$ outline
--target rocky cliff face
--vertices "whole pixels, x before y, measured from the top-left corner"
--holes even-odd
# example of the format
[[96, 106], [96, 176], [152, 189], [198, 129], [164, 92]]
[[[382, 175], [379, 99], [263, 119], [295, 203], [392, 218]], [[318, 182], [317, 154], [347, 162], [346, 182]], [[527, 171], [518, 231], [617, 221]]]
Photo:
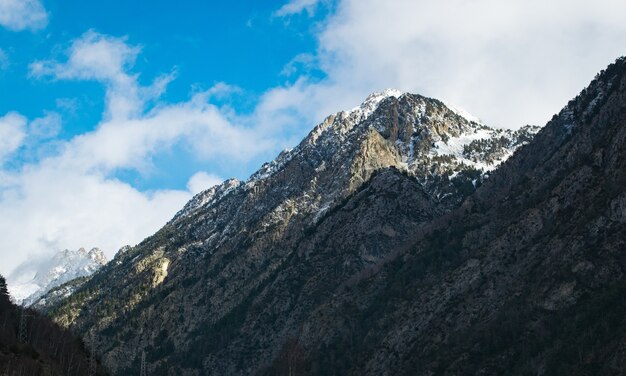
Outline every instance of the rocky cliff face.
[[516, 148], [529, 141], [538, 128], [529, 126], [519, 131], [496, 130], [464, 118], [436, 100], [416, 95], [388, 91], [370, 96], [360, 107], [327, 117], [295, 149], [281, 153], [274, 161], [265, 165], [246, 182], [230, 180], [197, 195], [162, 230], [135, 247], [124, 249], [105, 267], [69, 297], [46, 308], [55, 320], [95, 342], [102, 359], [114, 375], [139, 370], [139, 354], [146, 350], [150, 372], [181, 375], [222, 374], [251, 374], [270, 367], [288, 339], [296, 338], [316, 308], [329, 302], [346, 286], [378, 270], [385, 262], [398, 256], [408, 238], [419, 232], [422, 226], [454, 208], [483, 182], [484, 174], [512, 154]]

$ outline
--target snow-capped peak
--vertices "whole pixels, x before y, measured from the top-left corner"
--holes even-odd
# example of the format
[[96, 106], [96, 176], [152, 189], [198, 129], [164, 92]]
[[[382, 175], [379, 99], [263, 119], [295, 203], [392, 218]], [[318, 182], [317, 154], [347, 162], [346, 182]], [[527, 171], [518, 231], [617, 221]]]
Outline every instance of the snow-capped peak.
[[[456, 192], [456, 185], [449, 179], [455, 179], [460, 172], [466, 172], [477, 179], [481, 174], [493, 169], [512, 154], [515, 149], [533, 136], [537, 129], [532, 128], [515, 131], [494, 129], [483, 124], [476, 118], [461, 110], [446, 105], [439, 100], [394, 89], [387, 89], [369, 95], [360, 105], [349, 111], [341, 111], [328, 116], [319, 124], [295, 148], [282, 151], [273, 161], [266, 163], [245, 182], [232, 180], [198, 194], [172, 219], [171, 224], [201, 209], [215, 205], [232, 192], [264, 190], [260, 183], [272, 178], [285, 169], [295, 160], [307, 160], [301, 164], [321, 174], [332, 164], [351, 163], [352, 158], [367, 150], [361, 147], [372, 130], [388, 143], [383, 149], [389, 149], [391, 154], [383, 157], [384, 163], [374, 162], [375, 166], [392, 165], [415, 175], [425, 184], [432, 180], [432, 190], [437, 197], [445, 189]], [[349, 174], [354, 166], [343, 166], [335, 171], [343, 169]], [[314, 192], [318, 184], [316, 175], [312, 180]], [[315, 200], [319, 192], [305, 193]], [[328, 203], [315, 202], [312, 206], [322, 207]], [[302, 171], [300, 166], [289, 172]], [[348, 159], [341, 163], [340, 155]], [[360, 175], [352, 186], [359, 183]], [[387, 100], [394, 97], [399, 100]]]
[[27, 306], [31, 304], [51, 289], [73, 279], [90, 275], [106, 264], [107, 260], [103, 252], [97, 248], [93, 248], [88, 251], [83, 248], [76, 250], [64, 250], [57, 253], [48, 259], [40, 260], [26, 268], [34, 277], [30, 280], [23, 282], [16, 278], [19, 282], [15, 283], [9, 283], [9, 287], [11, 294], [15, 301], [23, 305]]
[[374, 92], [369, 95], [362, 104], [347, 112], [352, 113], [359, 113], [361, 119], [364, 119], [371, 115], [378, 107], [381, 102], [385, 99], [390, 97], [394, 97], [398, 98], [402, 96], [405, 92], [395, 89], [388, 88], [380, 92]]
[[372, 93], [365, 99], [364, 104], [371, 102], [379, 103], [381, 100], [390, 97], [394, 97], [398, 98], [404, 94], [407, 93], [400, 90], [391, 88], [387, 88], [380, 92], [374, 92]]

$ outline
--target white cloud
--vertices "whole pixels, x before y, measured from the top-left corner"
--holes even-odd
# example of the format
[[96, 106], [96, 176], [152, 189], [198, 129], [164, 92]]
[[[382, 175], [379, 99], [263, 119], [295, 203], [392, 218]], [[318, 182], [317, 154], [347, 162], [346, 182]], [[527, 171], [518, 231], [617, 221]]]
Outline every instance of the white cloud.
[[219, 82], [207, 90], [199, 94], [201, 95], [197, 98], [203, 97], [205, 100], [213, 98], [220, 99], [224, 99], [236, 94], [240, 94], [243, 90], [239, 87], [222, 82]]
[[258, 140], [254, 140], [254, 131], [235, 126], [226, 119], [216, 106], [204, 102], [194, 100], [185, 103], [163, 106], [141, 118], [126, 120], [113, 120], [102, 123], [95, 131], [75, 138], [69, 143], [65, 153], [59, 162], [82, 170], [99, 169], [109, 171], [121, 168], [143, 169], [149, 161], [150, 157], [171, 147], [179, 142], [185, 142], [199, 156], [204, 157], [227, 156], [236, 160], [246, 160], [270, 146], [271, 141], [258, 134]]
[[90, 30], [77, 39], [73, 41], [67, 53], [69, 61], [62, 63], [52, 60], [44, 60], [32, 64], [31, 71], [35, 76], [52, 75], [59, 79], [71, 79], [94, 80], [121, 85], [127, 84], [129, 77], [127, 70], [133, 66], [140, 49], [127, 44], [127, 38], [118, 38], [105, 35]]
[[298, 73], [302, 70], [306, 71], [312, 68], [316, 64], [315, 58], [312, 54], [306, 53], [302, 53], [295, 56], [290, 62], [286, 64], [280, 74], [286, 76], [291, 76]]
[[302, 12], [306, 11], [309, 15], [313, 14], [320, 1], [321, 0], [290, 0], [275, 12], [274, 15], [278, 17], [284, 17], [302, 13]]
[[30, 65], [30, 75], [37, 78], [49, 76], [58, 80], [92, 80], [104, 83], [107, 88], [107, 118], [114, 119], [137, 117], [142, 113], [144, 100], [148, 97], [161, 94], [170, 78], [169, 76], [158, 78], [152, 87], [143, 88], [138, 85], [137, 76], [127, 73], [133, 66], [141, 48], [128, 45], [126, 38], [115, 38], [92, 31], [88, 31], [73, 42], [67, 53], [68, 57], [66, 62], [60, 62], [53, 60], [36, 61]]
[[62, 125], [62, 119], [59, 113], [47, 111], [44, 116], [39, 118], [35, 119], [29, 123], [29, 135], [41, 139], [50, 138], [54, 137], [58, 134], [61, 129]]
[[[35, 78], [49, 77], [55, 80], [96, 80], [106, 87], [106, 110], [102, 120], [93, 130], [66, 141], [52, 139], [48, 142], [41, 140], [54, 135], [60, 129], [62, 120], [58, 114], [51, 112], [27, 125], [27, 119], [15, 114], [8, 115], [0, 129], [8, 129], [21, 136], [14, 142], [0, 147], [5, 156], [14, 151], [23, 141], [25, 128], [29, 130], [29, 137], [38, 138], [43, 147], [53, 145], [52, 152], [47, 151], [45, 158], [16, 170], [0, 170], [0, 228], [4, 235], [0, 239], [3, 260], [0, 272], [7, 275], [17, 266], [30, 258], [64, 249], [98, 246], [111, 256], [123, 245], [136, 243], [153, 233], [175, 214], [193, 194], [222, 180], [207, 172], [199, 172], [190, 178], [187, 189], [143, 192], [113, 177], [119, 170], [133, 170], [142, 174], [152, 169], [152, 158], [177, 146], [184, 146], [199, 159], [222, 159], [237, 163], [246, 162], [269, 150], [276, 150], [281, 146], [280, 127], [285, 124], [270, 114], [239, 116], [230, 109], [218, 107], [210, 103], [211, 98], [225, 98], [239, 89], [221, 83], [180, 103], [165, 103], [158, 100], [175, 73], [159, 77], [149, 87], [141, 86], [132, 70], [139, 49], [129, 45], [125, 38], [115, 38], [90, 31], [72, 43], [64, 60], [43, 60], [31, 65], [31, 76]], [[0, 143], [10, 139], [0, 136]]]
[[40, 0], [0, 0], [0, 25], [12, 31], [19, 31], [27, 29], [33, 30], [38, 30], [44, 28], [48, 22], [48, 15]]
[[0, 218], [0, 226], [3, 230], [2, 246], [3, 252], [2, 272], [10, 271], [14, 267], [30, 258], [68, 248], [76, 249], [82, 246], [101, 246], [111, 256], [123, 244], [134, 244], [160, 227], [181, 207], [191, 195], [186, 191], [160, 191], [153, 194], [142, 193], [126, 184], [98, 173], [88, 174], [54, 165], [53, 161], [48, 161], [39, 166], [30, 168], [17, 175], [12, 176], [12, 186], [3, 187], [0, 206], [3, 214]]
[[[393, 87], [446, 100], [467, 109], [490, 124], [515, 128], [527, 123], [543, 124], [585, 86], [597, 72], [624, 53], [626, 42], [626, 2], [611, 0], [586, 1], [557, 0], [551, 1], [529, 0], [478, 0], [474, 1], [454, 0], [433, 1], [417, 0], [398, 0], [391, 3], [374, 0], [340, 0], [336, 9], [319, 27], [316, 61], [328, 77], [316, 82], [303, 77], [291, 86], [279, 89], [288, 92], [281, 95], [297, 110], [301, 104], [291, 98], [307, 98], [303, 107], [307, 112], [312, 109], [349, 108], [373, 91]], [[305, 114], [311, 119], [320, 115], [316, 110]]]
[[0, 167], [4, 161], [21, 146], [26, 136], [25, 130], [27, 119], [21, 115], [14, 112], [11, 112], [0, 118]]
[[56, 106], [58, 109], [71, 115], [75, 115], [79, 107], [79, 102], [78, 98], [57, 98], [55, 102], [56, 102]]
[[106, 98], [107, 102], [105, 119], [95, 131], [77, 137], [69, 143], [64, 154], [58, 162], [84, 170], [99, 168], [107, 171], [119, 168], [143, 168], [151, 155], [166, 149], [179, 142], [184, 142], [191, 146], [196, 154], [205, 157], [221, 155], [240, 160], [245, 160], [271, 147], [273, 141], [254, 129], [244, 126], [246, 119], [228, 119], [220, 109], [208, 101], [215, 96], [223, 96], [227, 92], [234, 92], [236, 88], [223, 84], [219, 84], [205, 92], [198, 93], [188, 102], [173, 104], [162, 104], [146, 109], [148, 102], [156, 100], [164, 92], [167, 85], [176, 75], [171, 74], [158, 77], [150, 87], [143, 87], [138, 83], [136, 74], [129, 73], [139, 52], [138, 48], [129, 46], [125, 38], [116, 38], [89, 31], [72, 43], [66, 62], [47, 60], [31, 64], [31, 75], [35, 77], [51, 77], [55, 79], [72, 79], [95, 80], [103, 83], [107, 89]]
[[193, 175], [189, 180], [187, 185], [189, 190], [192, 194], [196, 194], [210, 188], [223, 182], [224, 179], [216, 175], [212, 174], [202, 171], [200, 171]]

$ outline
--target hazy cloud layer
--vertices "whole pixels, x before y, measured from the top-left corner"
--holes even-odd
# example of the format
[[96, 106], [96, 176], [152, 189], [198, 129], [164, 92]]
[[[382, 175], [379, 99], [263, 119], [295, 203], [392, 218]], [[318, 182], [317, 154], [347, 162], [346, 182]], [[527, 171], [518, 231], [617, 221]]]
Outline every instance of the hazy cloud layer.
[[[280, 89], [290, 91], [282, 96], [300, 107], [300, 102], [289, 98], [311, 98], [304, 106], [305, 111], [317, 108], [326, 112], [332, 108], [349, 108], [373, 91], [391, 87], [440, 98], [456, 104], [493, 125], [515, 128], [528, 123], [542, 125], [586, 85], [597, 72], [626, 52], [626, 2], [611, 0], [586, 1], [578, 0], [505, 0], [444, 0], [440, 1], [402, 0], [383, 2], [376, 0], [342, 0], [337, 3], [335, 12], [318, 27], [318, 50], [315, 59], [327, 76], [324, 80], [307, 83], [310, 79], [303, 75], [293, 86]], [[292, 2], [284, 6], [295, 6], [299, 2]]]
[[21, 146], [26, 136], [26, 129], [27, 119], [19, 114], [14, 112], [12, 112], [0, 117], [0, 167], [4, 161]]
[[290, 16], [295, 14], [299, 14], [306, 11], [310, 15], [314, 13], [315, 9], [318, 5], [321, 0], [291, 0], [285, 4], [275, 12], [275, 16], [279, 17], [283, 17]]
[[12, 31], [19, 31], [27, 29], [33, 30], [38, 30], [44, 28], [48, 22], [48, 15], [40, 0], [0, 0], [0, 25]]

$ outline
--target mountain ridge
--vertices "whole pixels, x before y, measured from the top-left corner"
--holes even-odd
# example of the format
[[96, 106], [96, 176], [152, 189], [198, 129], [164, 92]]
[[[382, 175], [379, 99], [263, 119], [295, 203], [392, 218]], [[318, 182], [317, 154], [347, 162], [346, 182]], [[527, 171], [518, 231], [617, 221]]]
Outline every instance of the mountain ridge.
[[[241, 185], [245, 185], [248, 189], [279, 171], [296, 155], [300, 154], [308, 146], [322, 144], [321, 148], [337, 149], [337, 139], [344, 140], [347, 134], [360, 124], [373, 128], [386, 139], [399, 148], [394, 165], [399, 168], [408, 170], [417, 175], [429, 175], [428, 168], [437, 165], [438, 173], [449, 172], [445, 169], [451, 169], [451, 177], [461, 169], [468, 170], [466, 163], [471, 168], [480, 168], [486, 173], [511, 155], [512, 151], [530, 140], [541, 127], [525, 126], [517, 130], [490, 128], [467, 118], [438, 100], [404, 92], [394, 89], [387, 89], [381, 92], [375, 92], [369, 95], [361, 105], [347, 111], [341, 111], [331, 115], [318, 125], [294, 148], [283, 151], [272, 161], [264, 164], [244, 182], [234, 179], [229, 179], [222, 183], [197, 194], [170, 222], [174, 221], [194, 207], [206, 205], [209, 200], [218, 198]], [[441, 130], [438, 126], [426, 131], [425, 141], [419, 141], [418, 135], [408, 134], [416, 132], [424, 119], [411, 119], [407, 121], [412, 129], [398, 129], [397, 122], [390, 127], [384, 122], [386, 114], [382, 114], [371, 125], [364, 122], [377, 111], [382, 102], [402, 98], [411, 98], [426, 102], [417, 107], [423, 118], [427, 106], [445, 108], [443, 116], [450, 117], [457, 121], [463, 119], [464, 126], [459, 129], [448, 129], [445, 125]], [[483, 155], [474, 155], [471, 150], [481, 148], [475, 141], [483, 141], [487, 146]], [[435, 161], [419, 161], [415, 159], [415, 154], [421, 152]], [[350, 188], [352, 190], [366, 179], [362, 179]], [[466, 136], [468, 140], [456, 140], [457, 136]], [[448, 147], [450, 141], [459, 141], [456, 145]], [[414, 166], [421, 162], [425, 166]], [[316, 167], [323, 169], [325, 165]], [[434, 115], [442, 117], [441, 113]], [[432, 145], [427, 144], [432, 139]], [[416, 172], [411, 169], [421, 169]], [[446, 149], [439, 152], [439, 148]]]
[[[179, 351], [190, 351], [196, 333], [207, 325], [216, 325], [235, 312], [279, 270], [291, 260], [305, 233], [309, 233], [341, 205], [352, 198], [378, 171], [393, 168], [411, 177], [412, 192], [425, 192], [419, 203], [434, 202], [438, 208], [408, 227], [413, 229], [456, 206], [481, 183], [485, 172], [476, 169], [476, 162], [466, 161], [459, 147], [456, 155], [439, 154], [437, 150], [457, 140], [456, 145], [470, 145], [472, 140], [507, 138], [508, 142], [499, 143], [478, 157], [481, 164], [491, 168], [511, 154], [506, 147], [514, 148], [525, 142], [519, 132], [504, 130], [499, 131], [468, 120], [447, 108], [441, 101], [417, 95], [389, 92], [371, 95], [360, 107], [331, 115], [311, 131], [297, 147], [282, 153], [272, 162], [264, 165], [245, 182], [230, 180], [197, 195], [161, 230], [137, 246], [118, 253], [116, 257], [73, 295], [46, 309], [57, 322], [89, 336], [98, 334], [101, 349], [109, 348], [105, 337], [129, 332], [130, 328], [150, 321], [155, 325], [145, 333], [160, 333], [158, 322], [169, 322], [178, 316], [177, 307], [185, 307], [185, 324], [168, 330], [164, 338]], [[113, 373], [130, 372], [138, 367], [138, 358], [127, 356], [139, 347], [152, 346], [151, 335], [103, 352], [103, 359]], [[386, 252], [364, 250], [352, 263], [360, 267], [376, 263], [388, 256]], [[365, 237], [372, 242], [403, 236], [390, 226]], [[184, 373], [183, 367], [170, 364], [177, 358], [175, 353], [152, 364], [153, 370], [174, 367]], [[376, 218], [387, 211], [383, 207], [367, 214]], [[160, 318], [149, 314], [157, 305], [162, 310]], [[389, 195], [402, 195], [394, 187], [388, 187]], [[404, 223], [405, 219], [389, 217], [389, 221]], [[188, 294], [180, 295], [176, 289], [189, 290]], [[340, 278], [349, 278], [347, 268]], [[530, 135], [537, 130], [530, 128], [525, 131]]]
[[[615, 334], [600, 330], [605, 319], [595, 320], [594, 306], [607, 306], [603, 294], [590, 294], [604, 288], [619, 291], [623, 274], [618, 252], [623, 246], [624, 201], [624, 125], [626, 97], [626, 64], [622, 58], [612, 65], [535, 136], [521, 132], [513, 139], [500, 139], [501, 134], [459, 116], [435, 100], [411, 94], [384, 97], [364, 120], [356, 113], [341, 112], [328, 117], [294, 149], [283, 153], [246, 182], [231, 181], [200, 194], [158, 233], [120, 255], [69, 298], [50, 311], [51, 317], [97, 343], [97, 349], [114, 375], [138, 370], [138, 351], [146, 351], [149, 369], [155, 373], [193, 375], [210, 372], [224, 374], [456, 374], [460, 373], [577, 374], [623, 362], [618, 353], [609, 359], [605, 356], [626, 331], [623, 321], [616, 321]], [[462, 159], [473, 158], [489, 167], [488, 157], [502, 155], [507, 160], [487, 177]], [[588, 347], [594, 337], [574, 336], [576, 325], [553, 323], [569, 319], [598, 334], [605, 344]], [[525, 144], [509, 159], [504, 146]], [[488, 141], [480, 142], [470, 137], [488, 131]], [[610, 317], [619, 317], [620, 305], [606, 310]], [[587, 255], [585, 246], [590, 247], [601, 257]], [[582, 348], [558, 345], [565, 340]], [[586, 244], [575, 232], [584, 231]]]

